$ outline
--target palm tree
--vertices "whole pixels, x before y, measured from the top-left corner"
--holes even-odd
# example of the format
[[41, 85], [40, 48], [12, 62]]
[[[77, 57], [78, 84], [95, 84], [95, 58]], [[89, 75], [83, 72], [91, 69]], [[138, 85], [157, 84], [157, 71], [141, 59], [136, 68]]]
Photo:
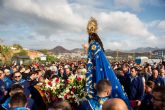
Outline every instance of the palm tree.
[[3, 63], [7, 63], [7, 62], [11, 61], [12, 55], [13, 54], [11, 48], [7, 46], [1, 45], [0, 46], [0, 52], [2, 60]]

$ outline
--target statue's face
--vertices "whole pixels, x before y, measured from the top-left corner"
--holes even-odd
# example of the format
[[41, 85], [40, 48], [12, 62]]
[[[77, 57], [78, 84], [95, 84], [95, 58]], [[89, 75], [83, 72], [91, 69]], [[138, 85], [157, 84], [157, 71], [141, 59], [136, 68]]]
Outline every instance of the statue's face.
[[95, 33], [97, 29], [96, 24], [96, 23], [92, 21], [93, 22], [89, 22], [87, 28], [88, 33]]

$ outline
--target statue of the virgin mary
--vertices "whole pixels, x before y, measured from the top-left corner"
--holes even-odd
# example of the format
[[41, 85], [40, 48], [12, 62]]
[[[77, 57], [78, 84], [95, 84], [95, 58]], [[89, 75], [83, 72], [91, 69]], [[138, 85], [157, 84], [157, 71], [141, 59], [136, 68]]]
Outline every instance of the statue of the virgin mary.
[[129, 101], [126, 95], [123, 90], [121, 85], [112, 68], [109, 61], [106, 57], [103, 46], [103, 44], [97, 33], [97, 29], [98, 27], [96, 19], [92, 18], [91, 18], [88, 23], [87, 27], [87, 31], [89, 35], [88, 41], [89, 45], [88, 50], [88, 56], [86, 80], [86, 87], [85, 87], [87, 94], [87, 98], [91, 98], [96, 95], [96, 91], [95, 86], [99, 81], [105, 79], [109, 80], [112, 86], [112, 90], [111, 97], [116, 98], [120, 98], [124, 100], [127, 104], [129, 107]]

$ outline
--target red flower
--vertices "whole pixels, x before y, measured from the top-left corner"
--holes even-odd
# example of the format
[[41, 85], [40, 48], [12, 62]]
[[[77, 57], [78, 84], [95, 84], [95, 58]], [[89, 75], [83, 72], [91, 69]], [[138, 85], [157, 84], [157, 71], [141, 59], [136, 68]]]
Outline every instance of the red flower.
[[68, 79], [66, 81], [68, 85], [70, 82], [70, 80]]
[[56, 83], [58, 83], [60, 82], [60, 78], [56, 78], [55, 82], [56, 80]]
[[73, 98], [71, 99], [73, 103], [74, 102], [76, 101], [76, 98]]
[[68, 93], [64, 95], [64, 98], [67, 99], [70, 94]]
[[74, 93], [76, 90], [76, 88], [72, 87], [71, 91]]
[[66, 95], [65, 93], [64, 98], [67, 99], [67, 94]]
[[77, 77], [77, 80], [80, 81], [83, 79], [81, 77]]
[[52, 86], [52, 82], [48, 82], [48, 85], [51, 86]]

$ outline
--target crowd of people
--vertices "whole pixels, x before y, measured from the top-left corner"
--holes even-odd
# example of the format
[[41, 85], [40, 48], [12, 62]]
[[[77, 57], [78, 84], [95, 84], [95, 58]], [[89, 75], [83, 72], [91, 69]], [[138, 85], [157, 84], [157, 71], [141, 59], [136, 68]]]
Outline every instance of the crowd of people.
[[[35, 62], [30, 65], [18, 65], [14, 63], [10, 66], [4, 65], [0, 67], [0, 102], [1, 106], [0, 109], [5, 110], [28, 110], [26, 109], [35, 110], [47, 110], [45, 109], [54, 110], [69, 110], [73, 109], [70, 104], [64, 101], [60, 102], [53, 102], [49, 105], [45, 104], [41, 94], [39, 92], [35, 87], [36, 84], [41, 83], [46, 79], [51, 79], [57, 77], [59, 77], [65, 80], [71, 75], [83, 75], [86, 70], [86, 60], [81, 60], [79, 61], [68, 61], [45, 63], [44, 64]], [[146, 63], [142, 65], [138, 65], [133, 61], [123, 61], [119, 62], [112, 62], [111, 65], [119, 80], [130, 101], [131, 106], [135, 110], [147, 110], [145, 109], [154, 110], [165, 110], [165, 94], [164, 96], [165, 90], [165, 65], [163, 61], [159, 63], [150, 64]], [[109, 99], [103, 103], [96, 101], [98, 100], [93, 101], [92, 99], [87, 101], [87, 100], [83, 101], [77, 108], [79, 110], [91, 110], [96, 107], [90, 107], [89, 102], [97, 104], [101, 104], [98, 106], [104, 110], [128, 110], [127, 104], [120, 99], [111, 97], [111, 88], [112, 90], [111, 83], [107, 80], [102, 80], [96, 85], [97, 95], [100, 97], [105, 97]], [[122, 108], [118, 105], [121, 105], [123, 109], [119, 109]]]

